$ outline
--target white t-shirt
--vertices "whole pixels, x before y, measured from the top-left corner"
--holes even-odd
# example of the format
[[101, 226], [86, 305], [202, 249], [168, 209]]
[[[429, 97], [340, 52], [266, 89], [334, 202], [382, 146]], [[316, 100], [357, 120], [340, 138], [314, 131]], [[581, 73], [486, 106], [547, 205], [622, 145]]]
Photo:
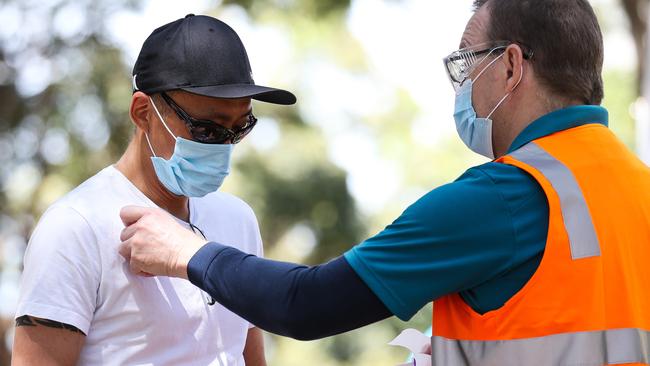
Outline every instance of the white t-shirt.
[[[124, 228], [119, 216], [120, 209], [126, 205], [156, 206], [113, 166], [104, 169], [56, 202], [44, 213], [29, 242], [25, 255], [24, 268], [16, 317], [26, 315], [53, 320], [75, 326], [87, 335], [79, 360], [80, 365], [243, 365], [243, 354], [249, 323], [218, 304], [208, 305], [209, 296], [186, 280], [166, 277], [140, 277], [131, 273], [125, 261], [118, 253], [120, 231]], [[262, 256], [262, 245], [258, 226], [254, 213], [246, 203], [232, 195], [216, 192], [203, 197], [190, 199], [190, 222], [202, 231], [208, 240], [235, 247], [245, 252]]]

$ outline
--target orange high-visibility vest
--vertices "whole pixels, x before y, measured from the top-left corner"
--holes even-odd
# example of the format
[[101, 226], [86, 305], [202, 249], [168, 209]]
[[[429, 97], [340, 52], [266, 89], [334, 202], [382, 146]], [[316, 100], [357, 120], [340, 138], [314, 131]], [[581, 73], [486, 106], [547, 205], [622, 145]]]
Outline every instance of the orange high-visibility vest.
[[543, 188], [549, 203], [549, 226], [546, 247], [539, 267], [527, 284], [500, 308], [481, 315], [468, 306], [457, 293], [434, 300], [432, 348], [432, 365], [445, 366], [469, 365], [502, 366], [554, 365], [596, 366], [607, 365], [650, 365], [650, 170], [602, 124], [587, 124], [538, 139], [496, 161], [516, 166], [528, 172]]

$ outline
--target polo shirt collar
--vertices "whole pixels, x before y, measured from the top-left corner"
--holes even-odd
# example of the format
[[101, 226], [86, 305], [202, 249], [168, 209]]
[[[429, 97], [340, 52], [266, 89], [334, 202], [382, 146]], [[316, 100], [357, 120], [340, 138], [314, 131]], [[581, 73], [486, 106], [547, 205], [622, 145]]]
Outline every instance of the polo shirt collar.
[[600, 106], [590, 105], [580, 105], [578, 106], [572, 106], [554, 111], [543, 116], [534, 121], [523, 130], [514, 140], [508, 151], [510, 153], [520, 148], [524, 145], [534, 140], [557, 132], [587, 124], [599, 123], [607, 127], [608, 125], [608, 111], [604, 108]]

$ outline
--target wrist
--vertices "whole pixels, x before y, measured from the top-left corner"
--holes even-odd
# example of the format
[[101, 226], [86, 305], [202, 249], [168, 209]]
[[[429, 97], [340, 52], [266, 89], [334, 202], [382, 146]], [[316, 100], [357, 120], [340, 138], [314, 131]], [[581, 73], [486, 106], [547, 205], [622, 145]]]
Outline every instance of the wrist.
[[172, 271], [171, 276], [186, 279], [188, 279], [188, 275], [187, 271], [188, 265], [193, 256], [206, 244], [209, 242], [205, 239], [195, 238], [197, 239], [192, 241], [192, 242], [182, 246], [177, 253], [174, 265], [172, 267]]

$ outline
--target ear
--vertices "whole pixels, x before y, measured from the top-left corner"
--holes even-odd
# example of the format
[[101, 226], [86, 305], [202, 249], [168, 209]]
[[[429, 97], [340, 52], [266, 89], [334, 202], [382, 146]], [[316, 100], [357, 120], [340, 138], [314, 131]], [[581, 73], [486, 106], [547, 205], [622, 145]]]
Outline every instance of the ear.
[[132, 122], [140, 129], [146, 132], [150, 131], [149, 130], [150, 102], [149, 96], [139, 91], [138, 91], [133, 94], [129, 112]]
[[523, 81], [523, 52], [520, 46], [516, 44], [511, 44], [506, 49], [504, 53], [503, 61], [505, 65], [507, 73], [506, 92], [510, 93], [514, 91], [517, 86]]

